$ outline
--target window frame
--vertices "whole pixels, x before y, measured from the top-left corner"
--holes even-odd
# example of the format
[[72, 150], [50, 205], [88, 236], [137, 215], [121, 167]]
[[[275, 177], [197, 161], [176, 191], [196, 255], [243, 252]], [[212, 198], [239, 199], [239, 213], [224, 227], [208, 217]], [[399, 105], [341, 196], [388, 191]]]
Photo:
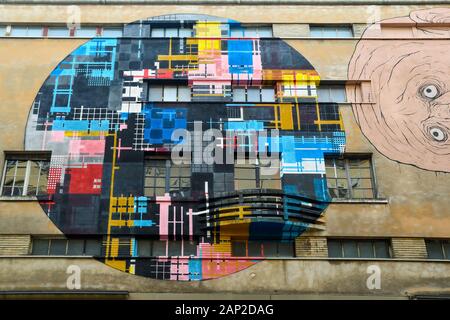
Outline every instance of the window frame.
[[[449, 247], [450, 249], [450, 240], [448, 239], [425, 239], [425, 242], [427, 254], [427, 259], [434, 260], [450, 260], [450, 255], [448, 255], [446, 250], [444, 247], [445, 245]], [[439, 247], [442, 258], [430, 258], [430, 254], [428, 242], [429, 243], [431, 242], [438, 242]]]
[[[340, 256], [330, 256], [330, 253], [328, 249], [328, 258], [335, 259], [393, 259], [392, 245], [391, 240], [387, 238], [327, 238], [327, 248], [329, 248], [331, 242], [338, 243], [340, 248], [341, 253]], [[345, 242], [354, 243], [356, 247], [357, 251], [357, 257], [351, 257], [345, 256], [344, 244]], [[387, 246], [388, 257], [377, 257], [376, 242], [384, 242]], [[372, 248], [373, 257], [362, 257], [361, 254], [360, 244], [363, 243], [370, 243]]]
[[[379, 199], [379, 195], [378, 191], [375, 168], [375, 163], [372, 154], [364, 153], [346, 153], [343, 155], [338, 157], [330, 155], [329, 156], [325, 155], [325, 171], [328, 167], [326, 163], [327, 160], [332, 159], [334, 160], [333, 167], [336, 168], [335, 160], [344, 160], [345, 178], [347, 183], [348, 197], [332, 197], [332, 199], [341, 200], [346, 200]], [[354, 189], [361, 189], [366, 190], [370, 188], [353, 188], [352, 183], [352, 179], [356, 179], [350, 176], [350, 170], [349, 160], [354, 159], [369, 160], [369, 168], [370, 178], [363, 178], [366, 179], [370, 179], [373, 197], [367, 198], [354, 197], [353, 192]], [[336, 189], [338, 188], [330, 188], [328, 185], [328, 180], [332, 179], [336, 181], [339, 179], [345, 179], [334, 176], [330, 177], [326, 174], [327, 186], [328, 189]]]
[[[41, 177], [42, 167], [39, 168], [38, 179], [38, 183], [35, 194], [28, 194], [28, 189], [30, 185], [31, 168], [32, 162], [36, 161], [41, 162], [48, 162], [49, 170], [50, 168], [51, 152], [29, 152], [25, 151], [11, 152], [5, 151], [2, 175], [0, 183], [0, 197], [35, 197], [43, 194], [39, 194], [39, 188], [38, 188]], [[20, 195], [16, 195], [10, 194], [9, 195], [3, 194], [5, 185], [7, 167], [8, 161], [26, 161], [25, 174], [23, 178], [24, 182], [22, 191]], [[15, 183], [17, 176], [17, 162], [15, 165], [13, 183], [11, 193], [13, 192]]]
[[[354, 38], [354, 34], [353, 25], [351, 24], [310, 24], [309, 27], [309, 34], [311, 38], [323, 38], [328, 39], [326, 38], [335, 39], [343, 39]], [[350, 31], [350, 36], [339, 36], [339, 28], [347, 28], [347, 31]], [[333, 36], [327, 35], [325, 35], [325, 31], [333, 31], [334, 35]], [[319, 30], [320, 28], [320, 34], [318, 34]]]
[[[277, 90], [276, 86], [272, 86], [267, 85], [263, 86], [233, 86], [231, 89], [231, 101], [235, 103], [272, 103], [277, 102]], [[243, 90], [243, 94], [244, 100], [242, 101], [235, 100], [235, 97], [234, 92], [236, 89], [241, 90]], [[249, 98], [249, 90], [251, 90], [258, 91], [258, 95], [259, 99], [257, 101], [251, 100]], [[268, 96], [264, 95], [263, 94], [263, 90], [270, 90], [268, 89], [273, 90], [273, 95], [272, 100], [268, 100], [262, 98]]]
[[[320, 103], [336, 103], [341, 104], [348, 103], [348, 99], [346, 94], [345, 85], [346, 84], [340, 84], [334, 83], [332, 84], [326, 84], [318, 85], [316, 88], [317, 97], [317, 101]], [[335, 96], [333, 92], [333, 89], [338, 89], [342, 91], [344, 99], [342, 101], [338, 99], [334, 99]], [[324, 93], [328, 94], [327, 100], [326, 100], [321, 99], [324, 97]]]
[[[143, 178], [144, 194], [151, 197], [162, 196], [165, 195], [156, 195], [155, 190], [162, 187], [156, 187], [156, 179], [158, 178], [163, 179], [155, 176], [147, 175], [146, 171], [147, 167], [147, 163], [151, 161], [158, 161], [165, 162], [164, 185], [164, 194], [172, 192], [178, 192], [187, 188], [190, 189], [191, 186], [192, 170], [191, 166], [186, 164], [176, 165], [178, 164], [173, 164], [170, 155], [151, 155], [145, 156], [144, 163], [144, 173]], [[172, 188], [172, 179], [176, 178], [181, 179], [188, 179], [189, 183], [189, 187], [181, 188], [181, 180], [178, 181], [177, 188]], [[189, 168], [190, 172], [189, 176], [181, 175], [172, 176], [173, 169], [177, 169], [177, 170]], [[150, 177], [153, 178], [153, 186], [147, 186], [145, 180]], [[148, 195], [146, 192], [147, 189], [152, 190], [152, 195]]]
[[[173, 84], [169, 83], [163, 84], [158, 84], [148, 83], [147, 86], [146, 90], [147, 102], [167, 102], [171, 103], [175, 102], [179, 102], [183, 103], [188, 102], [192, 102], [193, 95], [192, 94], [192, 88], [186, 84], [176, 84], [178, 83]], [[165, 88], [167, 87], [175, 87], [175, 95], [176, 99], [174, 100], [166, 100], [165, 97]], [[161, 100], [157, 100], [153, 99], [150, 98], [150, 91], [152, 87], [155, 88], [160, 88], [161, 90]], [[182, 99], [180, 99], [180, 89], [188, 89], [189, 93], [189, 98], [188, 100]]]
[[[72, 237], [74, 238], [54, 237], [32, 237], [30, 249], [29, 254], [32, 255], [40, 256], [63, 257], [71, 256], [78, 257], [103, 257], [102, 252], [102, 242], [103, 242], [101, 238], [94, 238], [90, 237], [82, 238]], [[79, 240], [83, 241], [83, 250], [82, 254], [68, 254], [69, 249], [70, 241], [79, 241]], [[65, 241], [65, 245], [64, 254], [51, 254], [52, 242], [55, 241], [61, 241], [61, 240]], [[91, 240], [96, 240], [99, 244], [99, 255], [86, 254], [87, 242]], [[35, 254], [33, 253], [35, 241], [47, 241], [47, 252], [44, 254]]]

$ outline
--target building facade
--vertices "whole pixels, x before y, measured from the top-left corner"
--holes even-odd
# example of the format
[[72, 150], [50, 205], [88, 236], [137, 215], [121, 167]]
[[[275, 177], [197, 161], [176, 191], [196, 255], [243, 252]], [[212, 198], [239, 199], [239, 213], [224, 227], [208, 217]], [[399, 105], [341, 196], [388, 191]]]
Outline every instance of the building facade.
[[263, 3], [259, 1], [222, 2], [188, 1], [182, 5], [155, 1], [84, 3], [15, 0], [0, 4], [0, 94], [2, 98], [0, 230], [0, 296], [58, 295], [131, 298], [278, 297], [310, 297], [415, 298], [424, 296], [443, 297], [450, 295], [450, 212], [447, 199], [450, 189], [450, 61], [450, 5], [444, 1], [399, 1], [389, 4], [372, 1], [352, 3], [337, 1]]

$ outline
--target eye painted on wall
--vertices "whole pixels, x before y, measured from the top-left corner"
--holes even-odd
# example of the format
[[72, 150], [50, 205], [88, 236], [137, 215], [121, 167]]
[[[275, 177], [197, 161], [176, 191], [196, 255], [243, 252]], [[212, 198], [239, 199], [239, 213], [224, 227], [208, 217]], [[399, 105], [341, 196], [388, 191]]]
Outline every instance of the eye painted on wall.
[[429, 133], [433, 139], [439, 142], [442, 142], [447, 140], [448, 138], [447, 133], [441, 128], [436, 126], [434, 127], [429, 128]]
[[420, 88], [419, 92], [421, 96], [427, 99], [433, 99], [437, 98], [440, 94], [440, 90], [438, 86], [434, 84], [426, 84]]

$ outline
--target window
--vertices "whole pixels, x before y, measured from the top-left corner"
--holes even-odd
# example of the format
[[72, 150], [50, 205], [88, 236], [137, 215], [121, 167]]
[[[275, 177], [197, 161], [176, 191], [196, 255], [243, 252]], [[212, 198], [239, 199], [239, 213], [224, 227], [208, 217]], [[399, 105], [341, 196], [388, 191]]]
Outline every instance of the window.
[[281, 189], [281, 183], [280, 174], [279, 170], [265, 170], [261, 167], [257, 165], [253, 164], [235, 164], [234, 171], [235, 190], [254, 189]]
[[347, 156], [343, 158], [326, 158], [325, 160], [327, 184], [331, 197], [339, 199], [347, 198], [348, 199], [372, 199], [377, 197], [373, 168], [370, 156]]
[[41, 239], [37, 238], [32, 240], [32, 255], [41, 255], [62, 256], [66, 255], [73, 256], [101, 256], [101, 239]]
[[97, 28], [95, 27], [83, 27], [75, 30], [75, 36], [78, 37], [92, 38], [97, 36]]
[[345, 86], [341, 85], [323, 85], [318, 87], [318, 102], [331, 102], [342, 103], [346, 102], [346, 97]]
[[430, 259], [443, 259], [450, 260], [450, 241], [448, 240], [426, 240], [426, 246], [429, 260]]
[[231, 37], [245, 37], [254, 38], [258, 37], [261, 38], [268, 37], [272, 37], [273, 35], [272, 26], [247, 26], [241, 27], [243, 26], [231, 26], [230, 31]]
[[5, 36], [6, 30], [6, 26], [0, 26], [0, 37]]
[[147, 257], [162, 256], [166, 256], [166, 247], [168, 250], [167, 256], [189, 256], [197, 254], [197, 242], [185, 240], [186, 241], [164, 241], [144, 239], [140, 239], [137, 241], [138, 255], [140, 257]]
[[151, 29], [151, 37], [159, 37], [163, 38], [176, 37], [184, 38], [185, 37], [192, 37], [193, 35], [193, 29], [191, 28], [175, 28], [177, 27], [161, 28], [156, 27]]
[[7, 153], [3, 174], [3, 177], [1, 187], [1, 196], [33, 196], [42, 195], [46, 193], [49, 170], [49, 153], [36, 154], [26, 153]]
[[275, 89], [272, 87], [236, 87], [232, 89], [233, 95], [233, 102], [275, 102]]
[[40, 26], [12, 26], [10, 36], [17, 37], [41, 37], [42, 35], [42, 27]]
[[294, 257], [294, 248], [293, 243], [289, 242], [289, 243], [273, 241], [232, 241], [232, 256], [239, 257]]
[[340, 38], [353, 37], [353, 35], [352, 26], [325, 25], [327, 26], [310, 26], [310, 35], [311, 37], [322, 38]]
[[145, 163], [145, 171], [144, 192], [145, 196], [162, 196], [166, 193], [173, 191], [189, 190], [191, 183], [190, 179], [191, 173], [191, 169], [189, 165], [175, 165], [171, 163], [171, 160], [163, 158], [165, 159], [148, 159]]
[[122, 35], [122, 28], [118, 27], [104, 27], [102, 33], [102, 37], [108, 37], [112, 38], [121, 37]]
[[48, 30], [48, 34], [47, 32], [48, 37], [69, 37], [70, 33], [68, 28], [64, 26], [60, 26], [62, 27], [49, 27]]
[[148, 101], [153, 101], [157, 102], [164, 101], [177, 102], [175, 101], [182, 102], [186, 102], [191, 101], [191, 91], [190, 87], [186, 86], [178, 85], [149, 85], [148, 92]]
[[359, 240], [351, 239], [328, 239], [328, 256], [334, 258], [391, 258], [390, 248], [390, 244], [388, 240], [384, 239], [357, 239]]

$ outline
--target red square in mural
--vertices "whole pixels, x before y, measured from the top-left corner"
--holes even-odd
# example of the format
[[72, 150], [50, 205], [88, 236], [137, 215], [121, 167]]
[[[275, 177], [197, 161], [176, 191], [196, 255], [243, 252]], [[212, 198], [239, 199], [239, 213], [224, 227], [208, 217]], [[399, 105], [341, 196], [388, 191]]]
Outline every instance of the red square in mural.
[[88, 164], [82, 168], [75, 168], [69, 169], [67, 173], [70, 174], [69, 194], [101, 194], [101, 183], [103, 164]]

